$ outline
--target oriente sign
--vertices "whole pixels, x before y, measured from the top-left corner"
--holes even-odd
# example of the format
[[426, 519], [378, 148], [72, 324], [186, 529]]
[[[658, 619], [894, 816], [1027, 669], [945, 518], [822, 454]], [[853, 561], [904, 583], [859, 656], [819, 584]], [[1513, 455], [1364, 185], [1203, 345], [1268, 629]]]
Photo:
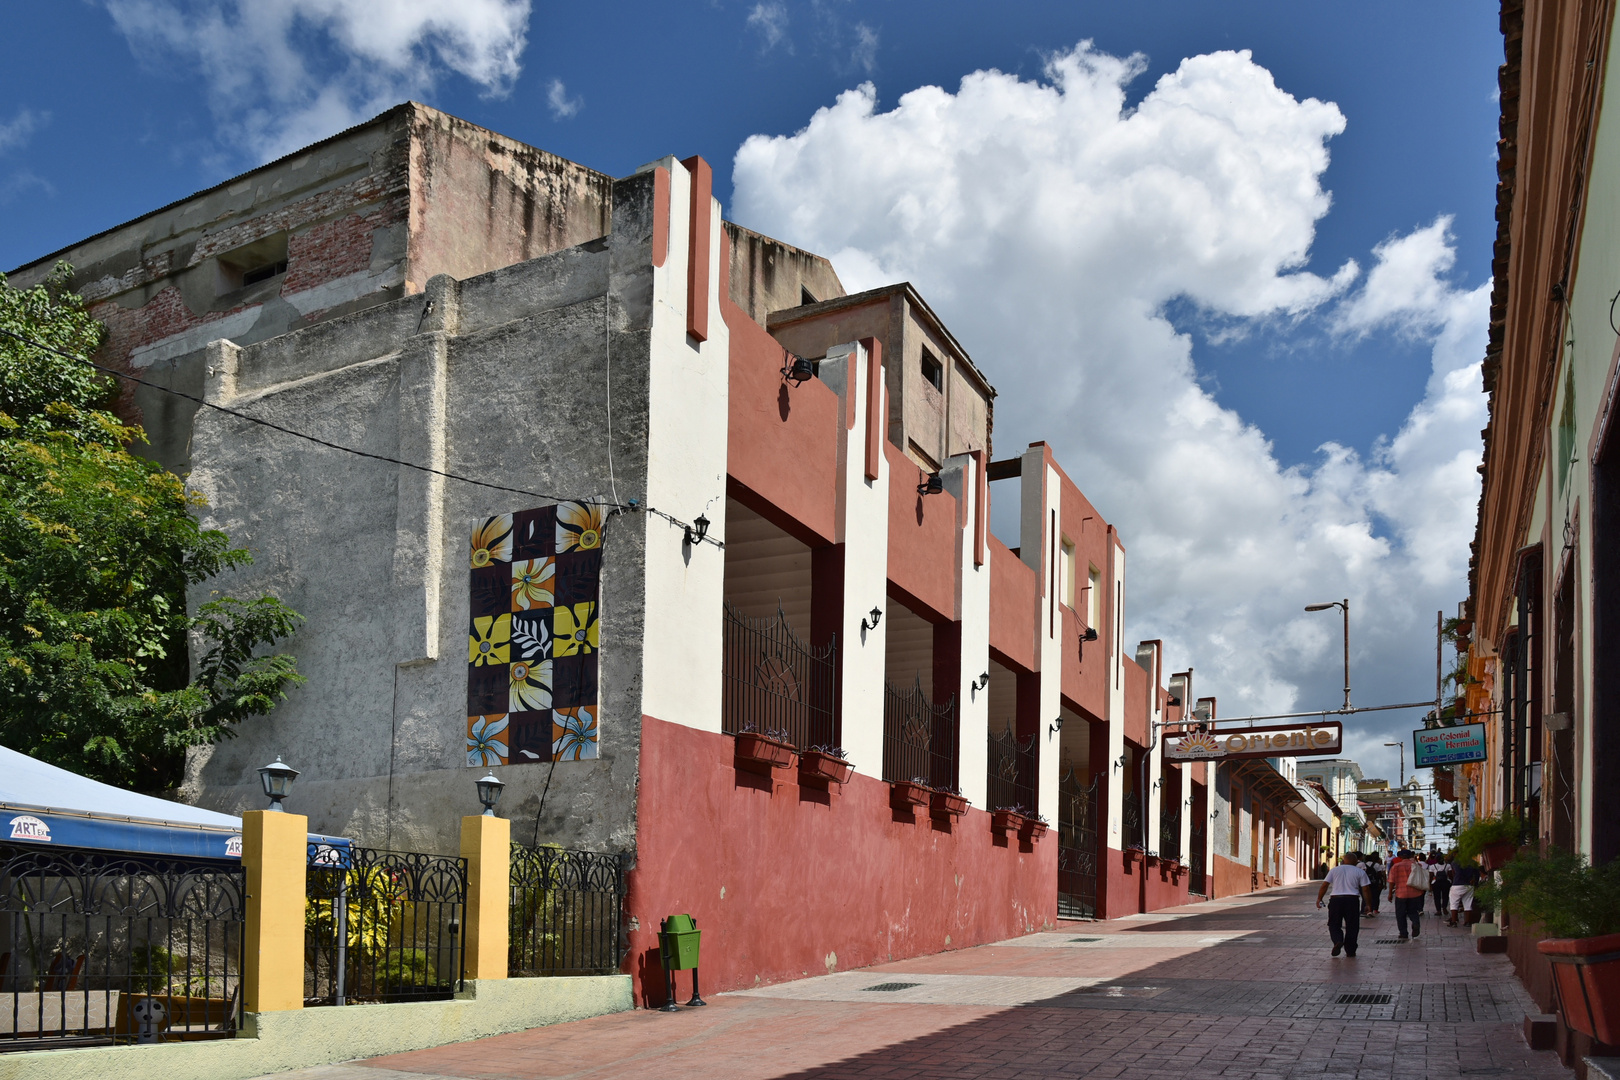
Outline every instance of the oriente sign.
[[1229, 759], [1336, 755], [1342, 750], [1342, 722], [1331, 721], [1320, 723], [1265, 726], [1225, 731], [1197, 731], [1167, 738], [1166, 756], [1173, 760], [1222, 760]]

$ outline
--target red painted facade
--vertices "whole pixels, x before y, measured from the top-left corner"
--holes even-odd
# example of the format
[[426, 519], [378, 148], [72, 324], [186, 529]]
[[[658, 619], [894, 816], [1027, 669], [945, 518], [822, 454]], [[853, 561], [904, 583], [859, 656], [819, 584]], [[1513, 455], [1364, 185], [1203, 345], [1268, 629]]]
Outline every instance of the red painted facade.
[[665, 997], [655, 938], [660, 918], [689, 912], [703, 932], [701, 970], [704, 991], [746, 988], [1005, 939], [1055, 924], [1056, 844], [1050, 834], [1035, 845], [993, 834], [989, 814], [975, 808], [947, 828], [920, 814], [915, 820], [889, 808], [889, 784], [857, 773], [846, 786], [826, 792], [799, 786], [794, 770], [779, 770], [769, 778], [736, 766], [732, 738], [644, 717], [641, 760], [667, 764], [641, 770], [637, 818], [639, 862], [630, 875], [627, 914], [634, 920], [626, 969], [635, 977], [637, 1002], [652, 1007]]

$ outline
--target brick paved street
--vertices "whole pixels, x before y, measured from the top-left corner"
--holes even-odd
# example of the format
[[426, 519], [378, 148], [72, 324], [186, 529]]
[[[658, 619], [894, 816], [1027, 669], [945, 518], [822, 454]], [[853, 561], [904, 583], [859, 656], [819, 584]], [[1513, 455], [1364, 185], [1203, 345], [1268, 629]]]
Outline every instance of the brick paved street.
[[1102, 923], [1065, 923], [1060, 932], [709, 998], [710, 1006], [675, 1015], [638, 1011], [362, 1062], [279, 1074], [289, 1080], [430, 1080], [437, 1078], [705, 1078], [709, 1080], [1106, 1077], [1127, 1080], [1277, 1080], [1326, 1077], [1330, 1080], [1448, 1080], [1461, 1077], [1568, 1078], [1552, 1052], [1530, 1052], [1520, 1033], [1530, 1004], [1503, 956], [1478, 956], [1469, 935], [1425, 918], [1426, 934], [1409, 944], [1380, 944], [1396, 934], [1390, 913], [1364, 923], [1359, 957], [1330, 958], [1324, 918], [1314, 910], [1315, 885]]

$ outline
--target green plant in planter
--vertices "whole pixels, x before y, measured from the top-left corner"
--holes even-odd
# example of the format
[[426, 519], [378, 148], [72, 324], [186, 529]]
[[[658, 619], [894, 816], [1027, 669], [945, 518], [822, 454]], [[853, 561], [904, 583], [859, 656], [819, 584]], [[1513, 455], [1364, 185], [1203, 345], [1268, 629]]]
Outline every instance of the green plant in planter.
[[1515, 916], [1538, 925], [1549, 938], [1581, 938], [1620, 933], [1620, 860], [1593, 867], [1584, 856], [1553, 848], [1540, 855], [1532, 847], [1500, 870], [1500, 882], [1484, 882], [1476, 892], [1481, 901], [1494, 907], [1500, 905]]
[[1519, 818], [1509, 812], [1497, 816], [1480, 818], [1466, 827], [1458, 834], [1456, 843], [1457, 853], [1465, 860], [1476, 860], [1483, 850], [1492, 843], [1509, 842], [1517, 846], [1523, 834], [1523, 825]]

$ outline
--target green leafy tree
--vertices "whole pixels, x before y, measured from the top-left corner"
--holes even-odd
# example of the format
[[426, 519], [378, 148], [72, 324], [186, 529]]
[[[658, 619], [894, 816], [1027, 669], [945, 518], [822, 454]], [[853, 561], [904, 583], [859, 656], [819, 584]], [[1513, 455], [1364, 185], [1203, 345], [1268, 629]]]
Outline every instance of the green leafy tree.
[[[269, 711], [301, 677], [291, 656], [268, 652], [301, 621], [297, 613], [271, 596], [246, 599], [220, 595], [188, 613], [187, 588], [252, 560], [220, 531], [202, 529], [193, 513], [203, 502], [178, 477], [128, 449], [146, 435], [111, 412], [120, 391], [114, 380], [89, 365], [18, 340], [12, 333], [74, 357], [93, 356], [104, 330], [69, 287], [71, 269], [63, 263], [42, 285], [18, 290], [0, 277], [0, 370], [0, 743], [103, 781], [143, 790], [163, 790], [180, 781], [186, 748], [226, 738], [242, 719]], [[194, 669], [188, 643], [200, 647]]]

